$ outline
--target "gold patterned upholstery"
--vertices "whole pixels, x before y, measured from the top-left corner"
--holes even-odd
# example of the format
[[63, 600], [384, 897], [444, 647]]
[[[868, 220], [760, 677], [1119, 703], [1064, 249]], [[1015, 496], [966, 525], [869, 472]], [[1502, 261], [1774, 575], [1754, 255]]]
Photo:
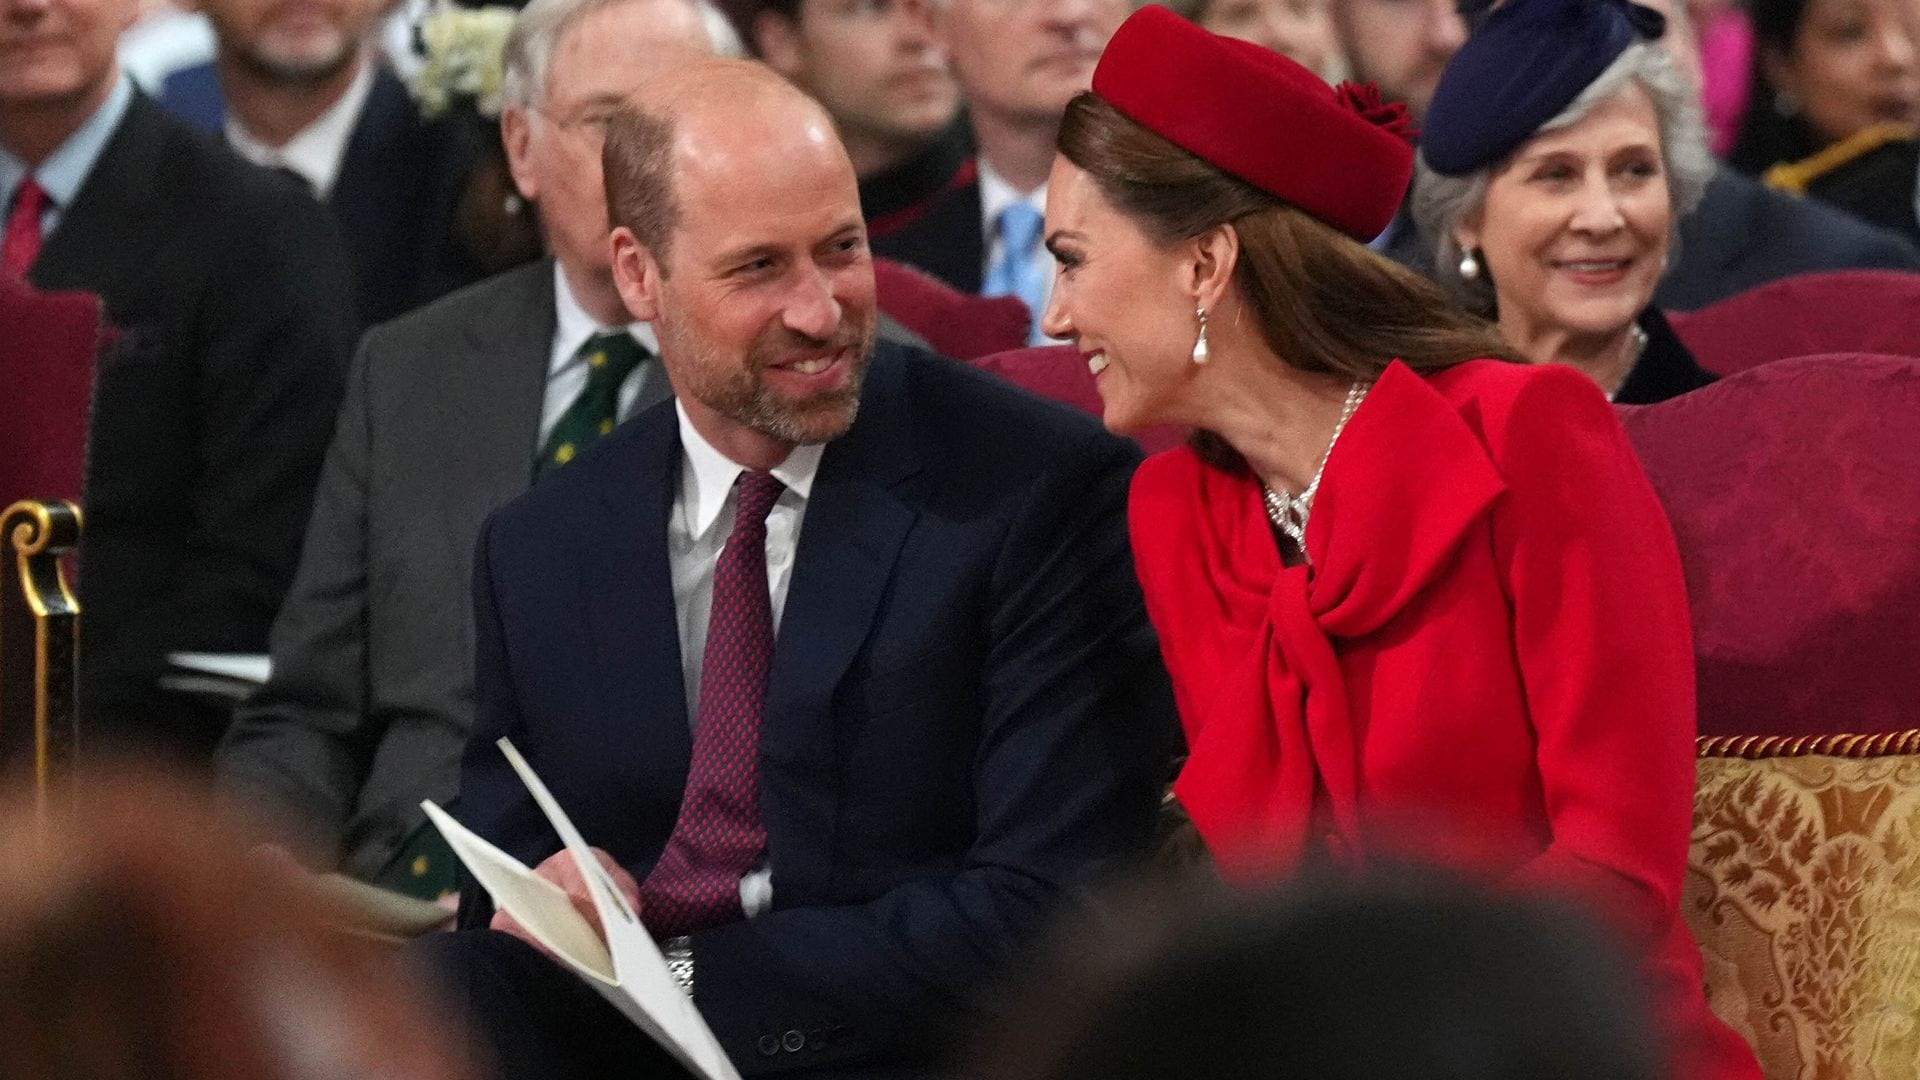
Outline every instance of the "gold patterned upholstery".
[[0, 620], [0, 772], [30, 773], [43, 802], [70, 766], [76, 742], [76, 666], [78, 646], [78, 606], [67, 584], [60, 561], [76, 549], [81, 528], [81, 511], [67, 501], [21, 500], [0, 513]]
[[1920, 1076], [1920, 730], [1867, 735], [1702, 738], [1685, 909], [1705, 958], [1708, 995], [1713, 1008], [1755, 1047], [1769, 1080], [1887, 1080]]

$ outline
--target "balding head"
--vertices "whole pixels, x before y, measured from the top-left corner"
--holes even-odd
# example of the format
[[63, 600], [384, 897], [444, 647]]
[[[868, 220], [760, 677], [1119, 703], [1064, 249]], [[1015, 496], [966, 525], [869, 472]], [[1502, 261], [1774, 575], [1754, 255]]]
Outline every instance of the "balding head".
[[671, 235], [684, 216], [679, 191], [713, 183], [724, 185], [743, 177], [780, 174], [804, 166], [834, 171], [843, 164], [848, 184], [858, 186], [829, 116], [816, 102], [763, 65], [740, 60], [712, 59], [682, 65], [651, 80], [610, 126], [602, 157], [612, 224], [627, 227], [665, 266], [672, 244]]
[[631, 316], [655, 323], [663, 363], [687, 416], [708, 442], [738, 464], [763, 470], [781, 462], [794, 445], [835, 439], [852, 424], [875, 330], [874, 282], [853, 167], [823, 108], [768, 69], [752, 63], [713, 60], [686, 65], [649, 82], [609, 127], [603, 161], [612, 220], [614, 277]]

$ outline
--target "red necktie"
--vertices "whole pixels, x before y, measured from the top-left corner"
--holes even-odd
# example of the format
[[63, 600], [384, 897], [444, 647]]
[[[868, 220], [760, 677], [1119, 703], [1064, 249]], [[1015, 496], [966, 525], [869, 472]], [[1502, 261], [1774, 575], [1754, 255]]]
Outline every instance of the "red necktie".
[[17, 189], [5, 226], [4, 239], [0, 241], [0, 269], [17, 277], [24, 278], [38, 256], [43, 243], [41, 219], [50, 201], [46, 191], [29, 175]]
[[738, 480], [738, 508], [735, 523], [717, 563], [689, 776], [679, 816], [662, 856], [642, 886], [643, 918], [656, 938], [675, 936], [742, 919], [740, 880], [761, 863], [767, 839], [759, 810], [758, 751], [766, 684], [774, 644], [766, 558], [766, 518], [785, 486], [767, 472], [745, 471]]

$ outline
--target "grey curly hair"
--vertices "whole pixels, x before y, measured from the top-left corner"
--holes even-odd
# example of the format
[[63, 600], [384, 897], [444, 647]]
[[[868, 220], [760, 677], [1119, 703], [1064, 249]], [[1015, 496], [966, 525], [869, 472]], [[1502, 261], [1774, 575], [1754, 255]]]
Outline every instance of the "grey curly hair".
[[[1698, 93], [1661, 47], [1641, 41], [1626, 48], [1567, 108], [1541, 126], [1539, 133], [1573, 126], [1597, 105], [1614, 97], [1632, 79], [1648, 92], [1656, 115], [1675, 232], [1680, 218], [1697, 206], [1714, 172]], [[1491, 315], [1495, 310], [1495, 293], [1488, 274], [1469, 281], [1458, 272], [1463, 251], [1454, 235], [1456, 227], [1482, 209], [1490, 176], [1500, 166], [1491, 165], [1462, 176], [1445, 176], [1433, 171], [1423, 156], [1417, 157], [1412, 216], [1421, 234], [1434, 246], [1436, 278], [1474, 312]], [[1677, 247], [1677, 234], [1670, 240]]]

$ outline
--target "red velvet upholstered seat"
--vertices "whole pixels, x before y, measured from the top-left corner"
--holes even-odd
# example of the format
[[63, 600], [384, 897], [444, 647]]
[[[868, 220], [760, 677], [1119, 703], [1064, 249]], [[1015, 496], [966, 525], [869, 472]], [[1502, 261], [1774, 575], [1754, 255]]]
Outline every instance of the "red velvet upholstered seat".
[[879, 308], [925, 340], [941, 353], [964, 361], [1025, 345], [1032, 322], [1025, 303], [1013, 296], [983, 297], [965, 293], [911, 266], [878, 257], [873, 262]]
[[1774, 281], [1693, 312], [1668, 312], [1670, 324], [1704, 369], [1726, 376], [1778, 359], [1845, 352], [1858, 352], [1920, 357], [1920, 274], [1893, 270], [1849, 270], [1799, 275]]
[[1630, 437], [1671, 519], [1681, 551], [1694, 622], [1701, 735], [1788, 735], [1892, 731], [1920, 726], [1920, 371], [1920, 361], [1862, 354], [1810, 356], [1765, 365], [1664, 403], [1620, 409]]
[[[974, 366], [994, 373], [1038, 395], [1079, 408], [1095, 416], [1101, 416], [1103, 409], [1094, 378], [1078, 348], [1063, 345], [1022, 348], [992, 354], [974, 361]], [[1134, 436], [1149, 454], [1177, 446], [1187, 437], [1186, 429], [1170, 426], [1157, 426]]]
[[88, 293], [41, 293], [8, 274], [0, 273], [0, 508], [23, 498], [81, 500], [90, 407], [96, 361], [106, 340], [99, 300]]

